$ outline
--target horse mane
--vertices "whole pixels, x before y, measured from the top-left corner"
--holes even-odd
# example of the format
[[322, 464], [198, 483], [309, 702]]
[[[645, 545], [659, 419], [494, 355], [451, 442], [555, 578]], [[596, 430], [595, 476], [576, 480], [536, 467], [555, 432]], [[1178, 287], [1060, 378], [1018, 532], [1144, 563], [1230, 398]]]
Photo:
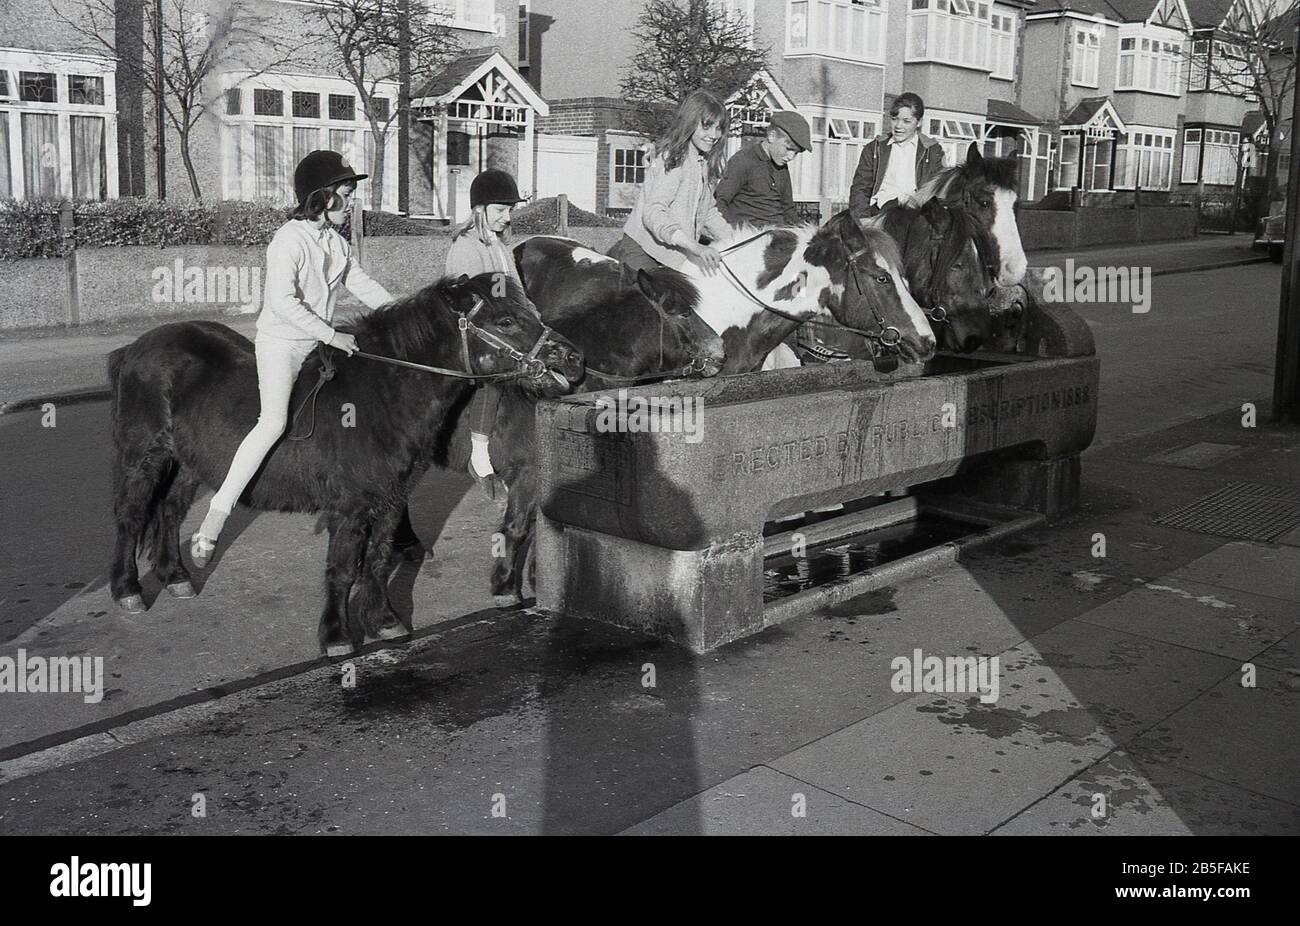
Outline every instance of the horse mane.
[[[402, 297], [387, 305], [359, 317], [339, 328], [353, 334], [364, 343], [383, 347], [393, 356], [400, 358], [415, 356], [428, 349], [430, 345], [447, 336], [452, 312], [450, 289], [461, 285], [456, 276], [442, 278], [410, 295]], [[507, 286], [509, 300], [524, 301], [523, 289], [508, 275], [504, 280]], [[467, 286], [483, 299], [489, 295], [477, 279], [470, 278]]]
[[934, 199], [946, 199], [972, 185], [985, 182], [999, 188], [1015, 192], [1018, 188], [1018, 165], [1015, 158], [982, 157], [976, 162], [965, 161], [942, 171], [921, 186], [911, 196], [911, 205], [919, 207]]
[[651, 281], [654, 291], [660, 294], [672, 305], [679, 310], [673, 314], [683, 314], [687, 311], [695, 311], [700, 301], [700, 291], [690, 277], [671, 267], [662, 266], [644, 271]]

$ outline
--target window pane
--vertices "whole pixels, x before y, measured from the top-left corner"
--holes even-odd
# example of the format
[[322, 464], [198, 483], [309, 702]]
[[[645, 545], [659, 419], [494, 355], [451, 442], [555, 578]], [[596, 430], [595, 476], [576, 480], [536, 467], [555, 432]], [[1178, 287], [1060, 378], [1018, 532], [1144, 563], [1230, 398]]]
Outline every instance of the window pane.
[[320, 119], [320, 94], [294, 91], [292, 95], [292, 115], [296, 118], [303, 118]]
[[59, 181], [60, 150], [57, 128], [57, 117], [53, 114], [21, 113], [23, 171], [27, 198], [61, 196]]
[[355, 97], [351, 95], [329, 94], [329, 118], [333, 120], [350, 121], [355, 120]]
[[72, 116], [70, 120], [72, 143], [73, 198], [100, 200], [106, 199], [105, 144], [104, 131], [105, 121], [102, 117]]
[[348, 164], [355, 165], [358, 160], [356, 156], [356, 132], [348, 130], [342, 130], [330, 129], [329, 134], [329, 149], [339, 153]]
[[255, 195], [259, 198], [279, 200], [285, 198], [285, 192], [288, 188], [287, 180], [287, 171], [283, 155], [283, 130], [278, 126], [254, 125], [254, 155]]
[[376, 120], [382, 123], [389, 119], [390, 107], [390, 102], [388, 98], [384, 97], [375, 97], [371, 99], [370, 108], [372, 113]]
[[319, 130], [314, 128], [293, 127], [293, 164], [297, 164], [310, 152], [319, 148]]
[[20, 99], [29, 102], [57, 102], [57, 95], [55, 75], [51, 73], [37, 72], [20, 72], [19, 79]]
[[229, 115], [237, 115], [241, 113], [242, 107], [241, 92], [239, 88], [231, 88], [226, 91], [226, 113]]
[[253, 92], [254, 100], [254, 115], [260, 115], [279, 116], [283, 115], [283, 93], [278, 90], [255, 88]]
[[807, 45], [808, 27], [808, 2], [796, 2], [791, 4], [790, 23], [790, 45], [792, 49], [804, 49]]
[[103, 78], [99, 76], [69, 75], [68, 79], [69, 87], [69, 102], [74, 104], [93, 105], [104, 105], [104, 91]]

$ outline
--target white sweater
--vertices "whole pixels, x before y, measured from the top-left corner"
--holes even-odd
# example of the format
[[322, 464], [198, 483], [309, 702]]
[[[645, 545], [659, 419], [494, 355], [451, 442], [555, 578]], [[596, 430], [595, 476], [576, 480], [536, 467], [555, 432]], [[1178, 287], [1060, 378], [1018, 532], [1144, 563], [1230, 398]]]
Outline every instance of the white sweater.
[[318, 229], [305, 220], [290, 220], [278, 229], [268, 247], [262, 310], [257, 321], [259, 334], [297, 341], [319, 341], [328, 343], [335, 333], [332, 323], [340, 286], [344, 286], [368, 307], [377, 308], [394, 300], [393, 295], [352, 262], [350, 244], [328, 224]]

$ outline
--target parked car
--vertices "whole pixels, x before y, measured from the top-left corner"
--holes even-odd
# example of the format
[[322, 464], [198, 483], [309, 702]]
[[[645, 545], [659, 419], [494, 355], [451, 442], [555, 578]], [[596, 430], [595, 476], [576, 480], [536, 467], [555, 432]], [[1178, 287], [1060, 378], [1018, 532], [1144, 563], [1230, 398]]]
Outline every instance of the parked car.
[[1256, 235], [1254, 241], [1254, 247], [1265, 247], [1272, 261], [1279, 264], [1282, 260], [1285, 237], [1286, 209], [1285, 201], [1274, 204], [1273, 210], [1266, 216], [1258, 221]]

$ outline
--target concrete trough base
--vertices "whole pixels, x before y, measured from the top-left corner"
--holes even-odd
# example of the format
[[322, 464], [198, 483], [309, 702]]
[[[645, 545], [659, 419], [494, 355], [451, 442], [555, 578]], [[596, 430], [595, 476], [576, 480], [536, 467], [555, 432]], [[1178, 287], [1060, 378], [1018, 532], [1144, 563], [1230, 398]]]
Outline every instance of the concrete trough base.
[[[1044, 514], [940, 496], [905, 498], [765, 538], [747, 535], [697, 551], [672, 550], [552, 521], [539, 512], [537, 528], [538, 574], [537, 602], [540, 609], [610, 623], [674, 642], [701, 654], [795, 616], [944, 568], [958, 561], [968, 551], [1045, 522]], [[811, 547], [911, 521], [924, 512], [970, 524], [976, 533], [922, 550], [852, 576], [790, 595], [759, 609], [739, 609], [738, 602], [762, 600], [763, 560], [788, 553], [796, 533]]]

